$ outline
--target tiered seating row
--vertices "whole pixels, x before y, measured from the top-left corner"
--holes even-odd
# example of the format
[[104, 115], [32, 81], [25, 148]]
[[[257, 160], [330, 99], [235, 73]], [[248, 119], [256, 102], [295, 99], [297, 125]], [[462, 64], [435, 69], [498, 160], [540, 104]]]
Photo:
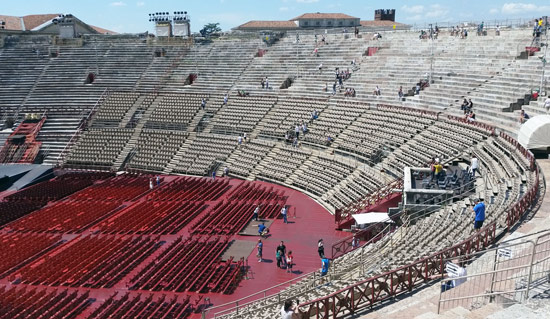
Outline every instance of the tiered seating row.
[[190, 146], [188, 150], [184, 153], [182, 158], [176, 164], [173, 172], [180, 173], [198, 175], [202, 176], [206, 175], [213, 166], [215, 162], [225, 160], [229, 155], [237, 146], [237, 138], [234, 136], [211, 134], [199, 134]]
[[261, 170], [258, 174], [258, 178], [265, 178], [279, 182], [284, 182], [312, 155], [311, 151], [306, 149], [302, 149], [285, 146], [275, 147], [271, 156], [265, 159], [265, 164], [261, 166]]
[[233, 96], [229, 99], [228, 104], [216, 115], [213, 131], [215, 133], [233, 132], [239, 134], [252, 132], [257, 123], [261, 121], [277, 101], [277, 97], [241, 97]]
[[76, 287], [111, 288], [140, 263], [153, 253], [159, 247], [155, 239], [139, 237], [133, 238], [118, 238], [111, 236], [88, 236], [74, 240], [63, 246], [57, 251], [40, 260], [21, 269], [16, 276], [20, 278], [22, 283], [34, 285], [58, 285]]
[[94, 118], [94, 121], [109, 121], [117, 122], [121, 121], [130, 108], [131, 108], [138, 98], [140, 93], [132, 92], [112, 92], [104, 101], [97, 112]]
[[234, 176], [235, 175], [242, 177], [247, 177], [251, 174], [253, 170], [267, 155], [271, 151], [275, 145], [275, 143], [271, 141], [266, 141], [258, 139], [254, 139], [243, 144], [228, 157], [227, 162], [229, 169], [229, 174]]
[[187, 127], [199, 110], [201, 106], [201, 102], [203, 98], [207, 100], [208, 96], [197, 94], [182, 94], [168, 93], [170, 94], [165, 94], [160, 102], [153, 112], [150, 119], [146, 125], [149, 128], [157, 128], [181, 130], [185, 131]]
[[60, 241], [60, 236], [48, 234], [27, 234], [9, 233], [0, 235], [0, 275], [5, 275], [9, 270], [13, 271], [15, 267], [46, 250], [49, 247]]
[[113, 166], [116, 159], [128, 142], [133, 133], [133, 129], [119, 128], [107, 128], [103, 129], [91, 128], [84, 133], [73, 148], [67, 159], [67, 164], [70, 166], [90, 165], [95, 166], [100, 166], [108, 169]]
[[0, 318], [5, 319], [44, 318], [53, 318], [57, 319], [68, 318], [75, 318], [85, 310], [92, 302], [87, 291], [82, 292], [63, 290], [45, 291], [47, 290], [27, 287], [21, 288], [14, 287], [9, 289], [4, 288], [0, 289]]
[[202, 241], [195, 239], [189, 239], [183, 240], [180, 236], [174, 242], [147, 266], [136, 275], [130, 282], [132, 284], [131, 289], [137, 289], [157, 291], [174, 291], [178, 292], [189, 291], [199, 291], [208, 281], [213, 275], [214, 270], [211, 265], [215, 264], [227, 246], [227, 240], [216, 238], [206, 241]]
[[154, 130], [144, 129], [141, 133], [137, 145], [139, 146], [136, 155], [132, 157], [128, 165], [129, 168], [145, 170], [146, 171], [162, 171], [175, 155], [184, 143], [188, 136], [188, 132], [161, 130]]

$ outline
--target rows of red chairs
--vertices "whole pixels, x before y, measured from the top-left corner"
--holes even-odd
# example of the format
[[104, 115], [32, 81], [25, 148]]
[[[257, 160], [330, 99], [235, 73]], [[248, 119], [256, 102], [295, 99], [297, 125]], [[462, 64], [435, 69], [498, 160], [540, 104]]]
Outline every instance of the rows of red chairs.
[[65, 247], [21, 269], [15, 276], [17, 282], [34, 285], [44, 285], [101, 288], [111, 288], [139, 264], [152, 254], [160, 245], [157, 238], [141, 237], [129, 237], [121, 238], [105, 236], [87, 236], [69, 242]]
[[195, 287], [191, 287], [195, 290], [204, 293], [211, 292], [229, 294], [233, 293], [237, 287], [243, 273], [244, 262], [244, 258], [241, 258], [238, 262], [234, 262], [232, 257], [226, 261], [220, 261], [216, 264], [212, 264], [210, 274], [208, 277], [205, 276], [202, 282], [198, 282]]
[[240, 185], [233, 190], [227, 197], [228, 199], [233, 200], [239, 200], [256, 201], [260, 202], [273, 200], [278, 199], [287, 199], [283, 196], [283, 192], [274, 190], [272, 186], [263, 185], [259, 185], [247, 181], [243, 181]]
[[110, 200], [115, 201], [126, 201], [131, 200], [149, 190], [149, 184], [150, 180], [149, 177], [144, 176], [126, 175], [116, 176], [95, 184], [79, 192], [72, 195], [69, 199], [74, 200], [102, 200], [106, 201]]
[[237, 201], [220, 201], [208, 211], [206, 215], [191, 226], [190, 232], [193, 234], [219, 234], [228, 235], [235, 234], [238, 232], [251, 220], [253, 212], [256, 206], [250, 203]]
[[4, 202], [0, 202], [0, 226], [4, 225], [28, 214], [31, 212], [40, 208], [45, 204], [44, 202], [32, 201], [8, 201]]
[[212, 268], [211, 264], [216, 264], [221, 258], [223, 251], [227, 248], [228, 244], [227, 239], [215, 238], [204, 241], [189, 238], [184, 240], [183, 238], [179, 237], [153, 261], [136, 275], [130, 282], [131, 286], [130, 289], [139, 289], [157, 291], [174, 291], [178, 292], [189, 291], [201, 291], [213, 276], [212, 274], [216, 269]]
[[28, 262], [48, 249], [58, 246], [53, 244], [60, 244], [61, 236], [49, 234], [31, 234], [7, 233], [5, 234], [0, 234], [0, 277], [17, 269], [23, 262]]
[[104, 174], [72, 173], [61, 175], [51, 180], [34, 185], [12, 194], [5, 197], [4, 201], [29, 201], [46, 202], [60, 199], [91, 185], [92, 185], [94, 181], [107, 177]]
[[24, 287], [20, 289], [16, 287], [9, 288], [11, 289], [0, 288], [0, 319], [46, 318], [75, 318], [85, 310], [94, 300], [89, 298], [89, 291], [82, 292], [63, 290], [48, 291], [44, 289], [40, 289]]
[[158, 188], [149, 194], [147, 198], [159, 201], [179, 201], [186, 200], [207, 201], [216, 200], [230, 188], [228, 180], [224, 179], [219, 179], [212, 181], [211, 179], [194, 177], [180, 177], [169, 183], [162, 185]]
[[192, 202], [186, 201], [182, 202], [170, 201], [147, 201], [145, 202], [138, 202], [124, 209], [113, 217], [99, 224], [94, 230], [98, 230], [103, 233], [116, 234], [175, 234], [181, 230], [192, 220], [200, 214], [205, 208], [204, 202]]
[[116, 293], [108, 299], [89, 316], [90, 319], [131, 318], [179, 318], [184, 319], [188, 317], [192, 312], [193, 307], [190, 302], [190, 297], [186, 296], [182, 298], [169, 298], [164, 295], [156, 298], [152, 295], [144, 296], [140, 294], [132, 294], [126, 293], [121, 296]]
[[50, 232], [79, 233], [86, 229], [100, 218], [117, 208], [122, 203], [111, 201], [73, 201], [69, 200], [58, 202], [50, 206], [47, 206], [33, 213], [6, 226], [7, 229], [25, 232], [31, 231], [40, 232]]

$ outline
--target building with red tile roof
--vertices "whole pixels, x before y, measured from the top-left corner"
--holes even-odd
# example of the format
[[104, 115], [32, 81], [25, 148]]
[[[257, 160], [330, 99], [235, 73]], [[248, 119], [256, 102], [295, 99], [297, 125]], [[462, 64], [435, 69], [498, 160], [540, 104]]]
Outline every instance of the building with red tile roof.
[[[58, 28], [53, 21], [56, 18], [60, 16], [60, 14], [36, 14], [34, 15], [28, 15], [20, 17], [3, 15], [0, 15], [0, 21], [5, 21], [4, 29], [11, 31], [31, 31], [45, 33], [58, 33]], [[86, 34], [117, 34], [115, 32], [102, 28], [86, 24], [84, 22], [73, 16], [76, 24], [77, 33]]]
[[399, 28], [408, 27], [407, 25], [400, 23], [394, 21], [395, 13], [395, 9], [389, 10], [375, 10], [375, 20], [371, 21], [361, 21], [360, 18], [341, 13], [306, 13], [296, 17], [287, 21], [261, 21], [253, 20], [234, 28], [234, 30], [247, 31], [256, 31], [267, 30], [282, 31], [295, 30], [303, 28], [335, 28], [372, 27], [393, 28], [394, 25]]

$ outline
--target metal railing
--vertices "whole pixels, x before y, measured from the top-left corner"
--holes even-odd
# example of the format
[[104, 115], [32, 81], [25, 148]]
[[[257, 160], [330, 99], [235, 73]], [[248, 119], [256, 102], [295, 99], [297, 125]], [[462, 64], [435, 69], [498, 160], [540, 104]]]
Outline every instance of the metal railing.
[[[523, 238], [516, 238], [502, 243], [496, 247], [473, 254], [456, 258], [468, 273], [463, 276], [459, 276], [442, 279], [441, 286], [450, 288], [440, 292], [438, 304], [438, 313], [459, 306], [469, 309], [478, 308], [492, 302], [507, 304], [522, 302], [537, 294], [537, 286], [545, 287], [550, 281], [550, 230], [546, 230], [535, 238], [531, 235], [523, 236]], [[451, 280], [464, 283], [458, 285], [448, 285]]]

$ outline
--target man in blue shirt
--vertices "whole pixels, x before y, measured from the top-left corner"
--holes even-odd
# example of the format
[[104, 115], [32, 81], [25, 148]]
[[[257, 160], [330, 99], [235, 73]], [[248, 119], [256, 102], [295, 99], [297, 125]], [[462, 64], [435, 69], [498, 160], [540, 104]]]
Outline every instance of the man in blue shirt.
[[328, 272], [329, 266], [329, 259], [325, 257], [323, 258], [322, 259], [322, 263], [321, 276], [325, 276]]
[[266, 236], [269, 231], [267, 227], [263, 223], [258, 225], [258, 232], [261, 237], [262, 237]]
[[475, 199], [475, 206], [473, 207], [473, 211], [475, 215], [474, 225], [474, 229], [477, 230], [481, 228], [485, 219], [485, 205], [482, 200], [478, 199]]

